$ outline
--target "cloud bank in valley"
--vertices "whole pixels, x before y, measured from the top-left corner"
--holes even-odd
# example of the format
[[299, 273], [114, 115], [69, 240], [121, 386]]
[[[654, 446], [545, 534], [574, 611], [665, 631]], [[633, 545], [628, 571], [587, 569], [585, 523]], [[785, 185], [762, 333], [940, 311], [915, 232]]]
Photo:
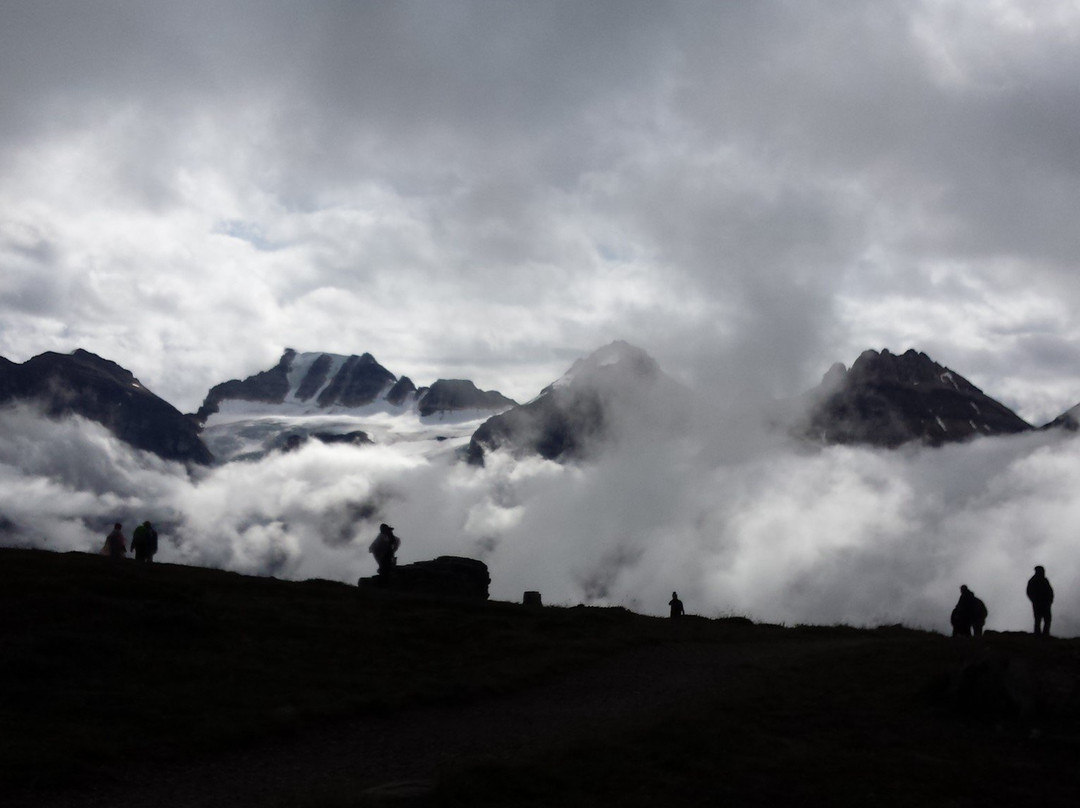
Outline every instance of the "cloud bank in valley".
[[678, 590], [691, 612], [708, 616], [747, 615], [758, 621], [797, 623], [903, 624], [944, 631], [961, 582], [970, 586], [989, 605], [992, 630], [1028, 630], [1030, 611], [1022, 590], [1034, 564], [1044, 564], [1058, 592], [1054, 630], [1060, 635], [1080, 635], [1080, 565], [1072, 549], [1080, 505], [1074, 495], [1080, 480], [1080, 440], [1043, 433], [933, 449], [913, 448], [893, 452], [845, 447], [808, 450], [764, 434], [733, 448], [707, 439], [663, 440], [645, 434], [619, 442], [592, 465], [569, 466], [494, 453], [484, 468], [403, 454], [390, 447], [351, 448], [310, 443], [298, 451], [186, 473], [182, 467], [127, 448], [95, 424], [79, 421], [47, 422], [23, 407], [0, 412], [0, 508], [3, 543], [95, 552], [112, 522], [155, 521], [164, 536], [159, 560], [291, 578], [321, 577], [349, 582], [375, 571], [367, 547], [382, 520], [391, 522], [403, 538], [402, 563], [449, 553], [481, 557], [491, 568], [493, 598], [516, 601], [526, 589], [540, 589], [547, 603], [619, 605], [660, 615], [672, 590]]

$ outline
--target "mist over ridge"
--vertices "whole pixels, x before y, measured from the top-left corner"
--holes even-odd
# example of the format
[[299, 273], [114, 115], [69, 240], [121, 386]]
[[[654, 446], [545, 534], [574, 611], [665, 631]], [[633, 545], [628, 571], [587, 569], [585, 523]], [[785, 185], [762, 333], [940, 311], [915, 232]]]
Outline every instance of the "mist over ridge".
[[617, 432], [586, 462], [558, 463], [540, 456], [493, 451], [480, 468], [462, 463], [453, 449], [468, 438], [427, 443], [438, 451], [407, 451], [394, 442], [356, 448], [309, 442], [290, 452], [272, 452], [254, 460], [191, 470], [121, 443], [102, 426], [82, 419], [48, 420], [24, 405], [0, 409], [0, 541], [61, 550], [97, 550], [110, 523], [153, 520], [164, 537], [160, 559], [293, 578], [324, 577], [352, 582], [374, 569], [366, 548], [380, 521], [390, 521], [404, 541], [400, 556], [404, 563], [450, 553], [482, 558], [492, 570], [491, 597], [517, 601], [525, 589], [540, 589], [546, 602], [614, 604], [653, 614], [663, 613], [668, 593], [676, 588], [693, 614], [742, 614], [765, 621], [871, 624], [899, 622], [943, 631], [960, 582], [969, 585], [990, 607], [990, 629], [1025, 630], [1030, 616], [1022, 588], [1033, 564], [1043, 564], [1056, 588], [1055, 632], [1068, 635], [1080, 632], [1076, 594], [1080, 571], [1069, 547], [1080, 510], [1073, 495], [1080, 480], [1080, 443], [1057, 429], [934, 447], [913, 443], [897, 449], [806, 443], [765, 425], [742, 408], [695, 397], [677, 427], [639, 429], [639, 415], [655, 426], [655, 398], [623, 412]]

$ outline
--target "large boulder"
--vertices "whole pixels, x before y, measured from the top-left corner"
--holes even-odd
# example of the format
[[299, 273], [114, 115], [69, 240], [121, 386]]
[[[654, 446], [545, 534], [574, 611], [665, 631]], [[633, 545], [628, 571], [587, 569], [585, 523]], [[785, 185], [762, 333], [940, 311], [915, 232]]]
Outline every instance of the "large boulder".
[[359, 579], [358, 586], [363, 590], [376, 589], [427, 595], [457, 597], [487, 600], [490, 578], [487, 566], [479, 560], [453, 556], [441, 556], [435, 559], [399, 566], [389, 576], [376, 576]]

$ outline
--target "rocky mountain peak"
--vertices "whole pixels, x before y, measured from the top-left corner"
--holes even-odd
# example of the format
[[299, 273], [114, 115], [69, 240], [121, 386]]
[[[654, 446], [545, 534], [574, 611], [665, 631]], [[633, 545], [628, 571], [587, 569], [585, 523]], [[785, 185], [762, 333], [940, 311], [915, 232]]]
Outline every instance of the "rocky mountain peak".
[[672, 402], [684, 397], [669, 395], [677, 384], [663, 373], [656, 361], [643, 350], [623, 341], [615, 341], [576, 361], [560, 379], [543, 389], [533, 401], [513, 408], [490, 418], [474, 433], [466, 454], [470, 462], [482, 465], [485, 452], [504, 447], [518, 454], [538, 454], [544, 458], [563, 461], [585, 457], [608, 438], [639, 427], [657, 426], [678, 407]]
[[78, 349], [71, 354], [43, 353], [20, 365], [5, 361], [0, 364], [0, 401], [30, 401], [50, 417], [77, 415], [101, 424], [126, 443], [169, 460], [200, 464], [210, 463], [213, 457], [199, 436], [197, 424], [143, 386], [131, 372], [116, 363], [82, 349]]
[[893, 354], [886, 349], [880, 352], [872, 350], [863, 351], [848, 373], [852, 384], [887, 384], [913, 387], [962, 389], [977, 393], [981, 391], [961, 376], [935, 362], [924, 353], [911, 349], [900, 355]]
[[571, 384], [593, 383], [616, 377], [628, 381], [649, 379], [658, 377], [662, 372], [654, 359], [643, 350], [621, 340], [616, 340], [602, 347], [585, 357], [576, 360], [568, 371], [558, 381], [544, 390]]
[[900, 355], [884, 350], [863, 352], [848, 371], [838, 364], [832, 366], [819, 386], [809, 394], [809, 411], [804, 424], [795, 431], [826, 443], [861, 443], [891, 447], [915, 440], [935, 445], [966, 440], [978, 435], [1009, 434], [1026, 431], [1033, 428], [1005, 406], [989, 397], [959, 374], [935, 362], [925, 354], [911, 349]]

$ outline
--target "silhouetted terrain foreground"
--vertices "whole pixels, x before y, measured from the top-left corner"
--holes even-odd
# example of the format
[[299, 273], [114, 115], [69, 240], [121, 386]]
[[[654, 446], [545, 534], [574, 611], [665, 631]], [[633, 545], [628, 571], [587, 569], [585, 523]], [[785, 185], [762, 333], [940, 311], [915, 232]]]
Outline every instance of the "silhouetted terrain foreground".
[[392, 805], [530, 806], [782, 805], [1075, 805], [1080, 795], [1080, 641], [989, 634], [979, 642], [896, 628], [870, 629], [756, 626], [740, 618], [667, 620], [636, 615], [620, 609], [558, 608], [392, 596], [326, 581], [288, 582], [172, 565], [145, 567], [95, 556], [0, 549], [0, 744], [0, 804], [7, 806], [347, 806]]

